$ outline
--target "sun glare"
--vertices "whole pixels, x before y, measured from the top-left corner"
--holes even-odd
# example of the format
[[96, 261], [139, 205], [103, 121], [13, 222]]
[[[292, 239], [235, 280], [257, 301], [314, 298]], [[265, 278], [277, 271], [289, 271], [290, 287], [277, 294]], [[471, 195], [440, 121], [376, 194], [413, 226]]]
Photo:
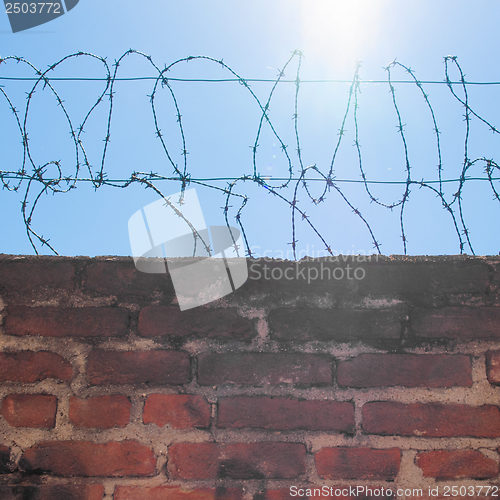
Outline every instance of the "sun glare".
[[335, 61], [335, 67], [338, 71], [340, 67], [350, 70], [357, 60], [363, 59], [367, 53], [375, 48], [382, 14], [382, 2], [377, 0], [303, 0], [301, 4], [302, 48], [307, 58], [321, 59], [325, 60], [325, 66], [332, 68], [331, 61]]

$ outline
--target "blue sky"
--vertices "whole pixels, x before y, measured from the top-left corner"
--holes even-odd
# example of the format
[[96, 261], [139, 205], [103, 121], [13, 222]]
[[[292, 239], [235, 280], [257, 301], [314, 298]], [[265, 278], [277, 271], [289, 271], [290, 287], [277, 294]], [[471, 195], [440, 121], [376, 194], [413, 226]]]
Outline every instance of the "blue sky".
[[[276, 0], [244, 2], [229, 1], [83, 0], [67, 15], [37, 28], [12, 35], [6, 15], [0, 15], [0, 57], [19, 55], [43, 68], [71, 52], [88, 51], [107, 58], [110, 63], [131, 47], [151, 55], [159, 67], [189, 55], [205, 55], [220, 59], [246, 78], [274, 78], [295, 48], [304, 51], [301, 79], [351, 79], [357, 60], [362, 60], [361, 79], [385, 79], [384, 66], [395, 59], [411, 67], [421, 80], [443, 80], [443, 55], [457, 55], [467, 78], [476, 81], [500, 80], [497, 33], [500, 5], [494, 1], [395, 1]], [[189, 168], [193, 177], [238, 176], [253, 173], [251, 149], [260, 119], [259, 110], [239, 83], [172, 83], [182, 111], [189, 154]], [[157, 199], [154, 193], [135, 186], [122, 191], [105, 186], [96, 192], [87, 184], [65, 195], [44, 196], [34, 217], [34, 226], [62, 255], [130, 254], [126, 221], [136, 210]], [[127, 177], [135, 170], [173, 174], [155, 138], [148, 97], [153, 82], [118, 82], [106, 169], [111, 177]], [[368, 179], [405, 180], [405, 172], [397, 122], [387, 84], [362, 84], [359, 105], [360, 141]], [[347, 100], [349, 85], [340, 83], [303, 83], [299, 102], [300, 130], [304, 163], [327, 171]], [[242, 217], [253, 251], [274, 256], [291, 255], [290, 209], [261, 189], [247, 183], [239, 189], [250, 197]], [[458, 254], [458, 241], [448, 216], [432, 193], [416, 189], [411, 194], [406, 216], [409, 254]], [[333, 192], [322, 205], [314, 206], [300, 191], [297, 199], [335, 253], [370, 253], [374, 250], [368, 231], [348, 206]], [[437, 179], [435, 140], [429, 114], [416, 88], [399, 84], [396, 89], [408, 139], [409, 156], [415, 178]], [[74, 169], [69, 136], [62, 115], [51, 97], [42, 91], [33, 102], [29, 118], [29, 133], [38, 163], [59, 159], [69, 176]], [[462, 204], [476, 254], [499, 254], [498, 207], [486, 183], [472, 182], [466, 185]], [[463, 160], [463, 111], [444, 85], [426, 86], [441, 132], [444, 178], [458, 178]], [[403, 253], [398, 214], [370, 204], [362, 185], [342, 185], [342, 190], [369, 221], [384, 254]], [[28, 242], [20, 212], [21, 194], [0, 192], [2, 234], [0, 252], [19, 254], [34, 253]], [[270, 116], [284, 142], [294, 149], [294, 85], [281, 83], [270, 106]], [[102, 87], [102, 82], [57, 82], [56, 86], [77, 124]], [[0, 102], [0, 169], [13, 170], [22, 153], [8, 108]], [[258, 169], [263, 175], [286, 176], [287, 167], [275, 138], [266, 127], [259, 142]], [[353, 141], [354, 125], [350, 118], [346, 124], [346, 138], [335, 162], [337, 178], [360, 179]], [[495, 125], [499, 112], [499, 87], [470, 87], [471, 106]], [[165, 93], [160, 96], [158, 106], [161, 126], [177, 162], [183, 161], [174, 110]], [[496, 157], [500, 139], [479, 123], [473, 121], [469, 157]], [[208, 224], [222, 224], [224, 198], [211, 189], [197, 189]], [[85, 140], [92, 161], [98, 162], [106, 116], [103, 108], [90, 120]], [[229, 76], [216, 65], [201, 61], [178, 66], [169, 76], [219, 78]], [[325, 245], [301, 222], [297, 224], [298, 255], [323, 253]], [[104, 76], [98, 64], [87, 61], [60, 66], [56, 76]], [[130, 56], [121, 67], [121, 76], [153, 75], [145, 60]], [[375, 196], [388, 203], [402, 197], [402, 186], [374, 186]], [[28, 87], [25, 82], [0, 82], [21, 108]], [[0, 64], [0, 76], [29, 76], [20, 65]], [[251, 87], [264, 102], [272, 85], [255, 83]], [[179, 191], [177, 184], [165, 182], [157, 184], [166, 195]], [[408, 79], [402, 71], [393, 72], [396, 79]], [[286, 76], [293, 79], [296, 71], [293, 63]], [[483, 176], [480, 168], [471, 173]], [[446, 187], [451, 195], [455, 186]]]

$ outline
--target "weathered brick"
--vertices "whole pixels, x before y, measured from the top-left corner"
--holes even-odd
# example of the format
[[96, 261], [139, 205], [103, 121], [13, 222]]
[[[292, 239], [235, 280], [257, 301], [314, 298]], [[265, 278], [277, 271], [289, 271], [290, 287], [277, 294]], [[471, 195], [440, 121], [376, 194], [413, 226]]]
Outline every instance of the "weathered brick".
[[422, 470], [424, 477], [433, 477], [437, 479], [462, 479], [466, 478], [475, 479], [485, 479], [497, 476], [499, 470], [497, 462], [476, 450], [432, 450], [418, 453], [416, 457], [416, 463]]
[[498, 407], [493, 405], [473, 406], [459, 404], [419, 403], [408, 404], [386, 401], [367, 402], [362, 409], [362, 422], [363, 430], [367, 433], [387, 435], [419, 436], [430, 437], [449, 437], [458, 436], [481, 437], [500, 437], [500, 411]]
[[57, 406], [57, 400], [56, 396], [43, 394], [10, 394], [3, 399], [2, 404], [2, 414], [5, 419], [11, 426], [18, 427], [49, 428], [53, 428], [55, 425]]
[[50, 297], [58, 292], [66, 294], [74, 289], [75, 267], [74, 262], [60, 258], [34, 257], [14, 257], [0, 256], [0, 295], [7, 299], [7, 304], [30, 304], [37, 298]]
[[291, 478], [296, 479], [305, 473], [305, 460], [306, 452], [304, 444], [276, 442], [240, 443], [221, 445], [213, 443], [177, 443], [170, 446], [168, 450], [168, 467], [171, 477], [178, 479], [212, 479], [219, 478], [242, 479], [286, 479]]
[[44, 379], [51, 378], [67, 381], [71, 380], [73, 373], [70, 363], [59, 355], [51, 352], [43, 351], [36, 352], [30, 351], [18, 351], [16, 352], [0, 352], [0, 381], [7, 381], [29, 383], [37, 382]]
[[221, 354], [207, 353], [200, 356], [198, 362], [198, 381], [202, 385], [236, 384], [261, 386], [269, 384], [292, 384], [300, 386], [315, 385], [327, 385], [332, 383], [332, 361], [329, 356], [316, 354], [280, 353], [233, 353]]
[[[253, 500], [291, 500], [295, 498], [298, 498], [302, 500], [307, 500], [311, 497], [308, 495], [292, 496], [289, 488], [283, 488], [279, 489], [270, 489], [258, 492], [253, 496]], [[306, 488], [309, 486], [302, 486], [301, 484], [300, 488]], [[311, 489], [315, 486], [311, 485]]]
[[124, 309], [109, 307], [93, 307], [71, 308], [47, 307], [34, 307], [17, 306], [9, 308], [5, 322], [5, 333], [9, 335], [34, 335], [54, 337], [115, 337], [127, 335], [128, 331], [129, 313]]
[[195, 488], [171, 486], [143, 487], [139, 486], [116, 486], [114, 494], [114, 500], [166, 500], [240, 500], [243, 498], [241, 490], [236, 488], [228, 488], [224, 487], [212, 488]]
[[274, 398], [265, 396], [251, 397], [242, 397], [221, 398], [218, 403], [218, 427], [227, 428], [254, 428], [284, 430], [291, 430], [296, 429], [333, 431], [351, 433], [354, 428], [354, 403], [347, 402], [316, 400], [300, 400], [284, 398]]
[[480, 296], [486, 293], [489, 283], [489, 270], [486, 263], [476, 259], [467, 257], [440, 257], [384, 258], [361, 266], [367, 271], [364, 279], [355, 281], [356, 288], [355, 293], [359, 296], [371, 296], [394, 297], [420, 304], [431, 304], [436, 298], [449, 300], [450, 296], [467, 294]]
[[[303, 302], [308, 297], [319, 295], [332, 294], [338, 296], [347, 294], [352, 285], [349, 281], [353, 280], [342, 279], [340, 275], [347, 266], [343, 263], [329, 263], [328, 258], [316, 259], [304, 259], [300, 261], [295, 261], [265, 258], [259, 259], [248, 259], [249, 278], [245, 284], [231, 295], [231, 303], [257, 305], [273, 303], [287, 303], [291, 301]], [[337, 268], [338, 279], [332, 279], [335, 268]]]
[[339, 447], [333, 448], [323, 448], [314, 455], [317, 472], [319, 476], [324, 479], [367, 479], [394, 480], [399, 471], [401, 458], [401, 452], [399, 448], [380, 449]]
[[[295, 497], [291, 496], [289, 488], [284, 488], [280, 489], [272, 489], [261, 491], [257, 493], [253, 496], [253, 500], [290, 500]], [[300, 498], [308, 500], [309, 496], [302, 495]]]
[[500, 338], [500, 307], [447, 307], [439, 309], [426, 309], [418, 308], [411, 312], [411, 323], [413, 332], [417, 337], [426, 338], [483, 339], [489, 338], [496, 339]]
[[470, 357], [465, 355], [426, 354], [422, 355], [410, 354], [363, 354], [356, 357], [338, 362], [337, 371], [337, 381], [340, 386], [363, 388], [368, 387], [391, 386], [422, 387], [444, 387], [463, 386], [470, 387], [472, 383], [472, 370]]
[[29, 473], [46, 473], [58, 476], [95, 476], [99, 477], [106, 476], [116, 477], [135, 476], [152, 476], [155, 472], [156, 460], [151, 448], [132, 440], [118, 442], [96, 443], [88, 441], [44, 441], [26, 450], [21, 457], [20, 468]]
[[[297, 262], [273, 260], [249, 260], [249, 280], [229, 298], [233, 304], [264, 306], [285, 303], [313, 304], [316, 297], [327, 298], [331, 302], [341, 307], [352, 304], [359, 304], [365, 297], [386, 299], [392, 298], [420, 305], [430, 305], [460, 300], [462, 295], [485, 296], [489, 285], [489, 269], [487, 263], [478, 259], [462, 256], [440, 257], [414, 257], [350, 256], [341, 255], [332, 257]], [[357, 273], [363, 273], [363, 279], [353, 279], [354, 269], [362, 269]], [[351, 280], [348, 276], [350, 267]]]
[[11, 472], [10, 467], [10, 448], [6, 446], [2, 445], [0, 445], [0, 474], [5, 474]]
[[283, 341], [322, 341], [335, 340], [346, 341], [354, 339], [399, 339], [402, 331], [401, 323], [402, 317], [405, 313], [404, 309], [399, 307], [391, 309], [345, 309], [283, 308], [272, 310], [269, 314], [269, 322], [271, 330], [271, 337]]
[[168, 273], [163, 274], [159, 273], [145, 273], [137, 270], [131, 258], [112, 258], [99, 261], [91, 261], [85, 270], [84, 283], [85, 290], [101, 295], [109, 295], [130, 300], [139, 301], [146, 301], [152, 297], [162, 297], [162, 303], [169, 303], [174, 296], [174, 291], [171, 279]]
[[131, 402], [126, 396], [120, 395], [105, 395], [82, 399], [75, 397], [70, 397], [69, 417], [71, 422], [78, 427], [95, 428], [102, 428], [125, 427], [130, 421]]
[[[66, 278], [47, 277], [48, 282], [19, 283], [19, 290], [6, 290], [0, 263], [0, 295], [7, 307], [2, 311], [2, 333], [7, 332], [17, 307], [20, 325], [21, 314], [52, 309], [41, 304], [61, 304], [65, 312], [75, 289], [83, 308], [91, 304], [118, 303], [109, 309], [137, 312], [139, 322], [127, 321], [144, 339], [128, 346], [94, 345], [97, 335], [86, 340], [87, 348], [74, 361], [78, 369], [78, 385], [102, 385], [83, 399], [70, 398], [68, 419], [77, 434], [64, 436], [68, 441], [33, 444], [16, 466], [18, 451], [0, 447], [1, 498], [91, 498], [85, 487], [100, 477], [124, 477], [115, 486], [115, 497], [184, 499], [241, 498], [242, 490], [229, 491], [243, 479], [254, 480], [243, 497], [270, 500], [291, 498], [287, 480], [302, 486], [314, 480], [313, 461], [329, 454], [323, 449], [314, 457], [306, 455], [307, 443], [278, 442], [280, 432], [354, 433], [353, 402], [321, 399], [322, 394], [285, 394], [276, 387], [350, 387], [366, 396], [372, 387], [425, 387], [431, 403], [404, 403], [374, 401], [362, 407], [362, 443], [347, 443], [369, 449], [336, 447], [330, 443], [333, 453], [324, 476], [330, 484], [394, 481], [407, 484], [406, 478], [372, 453], [389, 453], [373, 435], [402, 436], [397, 446], [415, 448], [404, 438], [465, 437], [464, 443], [454, 443], [459, 450], [418, 451], [417, 462], [423, 473], [440, 481], [468, 478], [494, 483], [493, 465], [499, 467], [496, 458], [468, 438], [500, 438], [499, 409], [491, 391], [484, 398], [485, 407], [450, 404], [448, 387], [471, 387], [471, 354], [446, 354], [430, 345], [424, 354], [389, 353], [360, 354], [359, 340], [392, 350], [401, 338], [401, 323], [410, 328], [404, 342], [429, 339], [474, 340], [480, 353], [491, 347], [480, 340], [494, 340], [500, 305], [490, 269], [500, 258], [381, 258], [381, 263], [367, 263], [365, 280], [325, 280], [309, 283], [301, 279], [249, 282], [217, 304], [182, 312], [172, 304], [173, 290], [169, 275], [154, 276], [136, 272], [131, 259], [70, 260]], [[69, 382], [73, 375], [71, 364], [61, 356], [48, 352], [0, 353], [0, 380], [31, 384], [49, 377]], [[146, 435], [165, 425], [170, 450], [158, 446], [160, 471], [149, 439], [145, 439], [148, 459], [136, 450], [126, 451], [121, 443], [102, 443], [115, 437], [98, 431], [116, 426], [128, 426], [117, 433], [125, 440], [138, 425], [137, 418], [144, 420]], [[25, 330], [46, 330], [39, 339], [7, 337], [9, 350], [18, 342], [35, 350], [53, 347], [73, 360], [72, 340], [42, 337], [50, 330], [44, 318], [33, 315]], [[251, 392], [231, 391], [219, 394], [217, 419], [214, 423], [205, 395], [184, 394], [191, 386], [164, 391], [162, 387], [190, 383], [193, 367], [197, 367], [196, 382], [204, 386], [231, 385], [255, 387]], [[279, 342], [242, 346], [256, 336], [256, 321], [238, 317], [234, 303], [256, 310], [269, 311], [270, 337]], [[212, 424], [218, 425], [217, 439], [200, 444], [206, 432], [197, 432], [197, 443], [182, 443], [186, 429], [210, 429]], [[333, 354], [317, 347], [315, 342], [351, 341], [341, 356], [351, 358], [336, 362]], [[500, 385], [496, 367], [498, 347], [487, 354], [486, 373], [491, 384]], [[0, 416], [4, 423], [4, 444], [14, 443], [23, 431], [9, 427], [6, 420]], [[144, 398], [144, 408], [135, 408], [131, 426], [130, 400], [119, 394], [125, 391], [133, 399]], [[51, 475], [75, 476], [76, 482], [61, 478], [37, 481], [46, 472]], [[432, 326], [422, 336], [417, 329], [420, 316]], [[321, 260], [298, 264], [310, 270], [320, 270]], [[79, 335], [86, 327], [78, 318], [69, 322]], [[9, 388], [3, 394], [28, 392], [29, 386]], [[295, 263], [282, 262], [269, 265], [280, 270]], [[47, 385], [31, 387], [31, 392], [46, 392]], [[233, 443], [240, 428], [249, 435]], [[300, 350], [297, 343], [311, 341], [309, 348]], [[105, 326], [105, 322], [92, 317], [93, 325]], [[14, 494], [9, 483], [20, 482]], [[143, 475], [156, 480], [132, 480]], [[199, 343], [204, 338], [222, 342]], [[178, 346], [187, 341], [185, 353]], [[200, 357], [191, 363], [190, 354]], [[229, 487], [225, 492], [214, 485]], [[234, 345], [221, 345], [235, 339]]]
[[177, 429], [200, 428], [207, 428], [210, 423], [210, 418], [211, 412], [210, 405], [204, 397], [196, 395], [162, 394], [151, 394], [147, 399], [144, 407], [143, 416], [143, 420], [145, 424], [153, 423], [159, 426], [163, 426], [168, 425], [173, 428]]
[[184, 352], [164, 350], [146, 351], [117, 351], [95, 350], [89, 354], [87, 368], [88, 379], [93, 385], [114, 384], [126, 384], [177, 385], [189, 382], [190, 372], [190, 363], [189, 356]]
[[488, 379], [491, 384], [500, 385], [500, 351], [489, 351], [486, 356], [487, 374]]
[[4, 485], [0, 486], [0, 497], [3, 500], [23, 500], [27, 499], [32, 500], [102, 500], [104, 493], [104, 486], [97, 484], [72, 484], [66, 485], [37, 485], [29, 486], [11, 485], [13, 486]]
[[160, 306], [152, 305], [142, 309], [139, 316], [138, 331], [141, 336], [148, 337], [168, 336], [177, 337], [223, 338], [230, 340], [248, 340], [256, 335], [254, 321], [239, 316], [235, 310], [229, 309], [210, 309], [201, 307], [185, 311], [181, 311], [178, 306]]

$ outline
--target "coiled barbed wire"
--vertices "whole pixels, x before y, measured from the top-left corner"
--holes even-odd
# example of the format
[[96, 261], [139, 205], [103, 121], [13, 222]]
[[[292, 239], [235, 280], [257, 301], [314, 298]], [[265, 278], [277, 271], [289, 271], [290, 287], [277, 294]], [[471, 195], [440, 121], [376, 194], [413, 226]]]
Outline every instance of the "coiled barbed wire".
[[[468, 92], [469, 85], [496, 84], [500, 82], [468, 82], [455, 56], [444, 57], [445, 80], [441, 81], [420, 81], [411, 68], [395, 60], [386, 67], [388, 85], [404, 155], [405, 181], [370, 181], [365, 171], [361, 147], [358, 112], [361, 84], [371, 82], [381, 83], [381, 80], [361, 81], [357, 67], [350, 85], [346, 104], [328, 168], [323, 169], [316, 165], [305, 165], [302, 154], [299, 120], [299, 99], [302, 86], [306, 81], [301, 80], [302, 52], [294, 51], [274, 80], [245, 79], [222, 60], [206, 56], [192, 56], [181, 58], [162, 68], [147, 54], [130, 48], [111, 65], [105, 58], [86, 52], [70, 54], [41, 70], [25, 58], [13, 56], [0, 59], [0, 81], [32, 81], [33, 85], [26, 95], [23, 109], [16, 108], [5, 87], [0, 85], [0, 93], [13, 114], [23, 148], [21, 166], [14, 170], [0, 169], [0, 180], [4, 189], [23, 193], [21, 211], [28, 238], [35, 252], [44, 245], [57, 255], [55, 247], [33, 228], [33, 217], [40, 199], [47, 192], [64, 193], [76, 188], [83, 182], [92, 184], [95, 189], [110, 186], [124, 189], [135, 183], [151, 189], [182, 217], [161, 191], [159, 184], [166, 180], [179, 182], [181, 193], [191, 184], [217, 190], [224, 194], [225, 205], [222, 209], [227, 226], [234, 220], [241, 230], [248, 257], [252, 255], [249, 238], [244, 226], [243, 215], [249, 199], [244, 190], [243, 183], [250, 182], [274, 196], [291, 211], [291, 246], [294, 258], [297, 258], [297, 223], [306, 224], [320, 241], [325, 251], [333, 255], [332, 247], [306, 212], [306, 204], [321, 205], [333, 190], [365, 227], [377, 253], [381, 254], [381, 246], [367, 217], [341, 187], [344, 182], [361, 182], [370, 201], [387, 210], [398, 209], [403, 252], [407, 254], [407, 231], [405, 221], [405, 211], [413, 187], [429, 189], [438, 199], [449, 216], [456, 235], [460, 253], [474, 252], [462, 202], [464, 187], [468, 181], [479, 179], [488, 181], [495, 201], [500, 202], [498, 183], [500, 167], [492, 158], [480, 157], [473, 159], [469, 157], [470, 128], [474, 119], [498, 136], [499, 130], [471, 107]], [[232, 82], [241, 85], [258, 108], [260, 117], [252, 149], [252, 175], [211, 178], [194, 178], [190, 172], [186, 136], [179, 100], [170, 82], [185, 81]], [[113, 121], [116, 82], [123, 80], [152, 80], [152, 91], [149, 95], [154, 133], [173, 172], [168, 175], [152, 172], [133, 171], [128, 178], [110, 179], [105, 171]], [[27, 123], [33, 96], [41, 88], [52, 93], [65, 118], [73, 145], [74, 157], [71, 173], [57, 159], [38, 165], [31, 149]], [[433, 125], [437, 163], [437, 180], [416, 180], [413, 176], [405, 129], [396, 89], [397, 83], [410, 83], [418, 89]], [[443, 179], [443, 161], [437, 117], [425, 85], [443, 82], [463, 109], [465, 121], [464, 158], [456, 179]], [[79, 124], [75, 124], [53, 82], [62, 80], [96, 80], [104, 82], [104, 87]], [[270, 117], [270, 105], [279, 84], [286, 82], [295, 85], [293, 123], [296, 156], [291, 153]], [[156, 99], [161, 89], [167, 92], [175, 109], [177, 125], [182, 145], [182, 162], [180, 166], [175, 162], [166, 138], [160, 129]], [[285, 177], [262, 176], [258, 168], [258, 147], [264, 126], [268, 126], [288, 166]], [[349, 116], [354, 124], [354, 143], [361, 179], [338, 179], [335, 174], [337, 156], [343, 143]], [[106, 132], [98, 161], [91, 162], [83, 137], [91, 117], [102, 107], [106, 107]], [[184, 79], [169, 76], [176, 66], [201, 60], [217, 66], [229, 74], [229, 78], [211, 79]], [[103, 67], [103, 77], [57, 78], [53, 73], [66, 62], [83, 58], [96, 61]], [[119, 71], [125, 60], [133, 56], [144, 59], [155, 72], [154, 76], [120, 78]], [[403, 195], [396, 201], [383, 202], [372, 193], [371, 184], [402, 184]], [[7, 77], [1, 70], [11, 63], [21, 64], [34, 73], [33, 77]], [[264, 81], [273, 83], [266, 100], [260, 100], [250, 83]], [[445, 194], [444, 183], [458, 181], [458, 189], [451, 195]], [[286, 73], [296, 61], [295, 80], [285, 80]], [[409, 80], [394, 80], [392, 73], [397, 70], [402, 71]], [[318, 195], [314, 196], [310, 188], [312, 181], [322, 184]], [[459, 81], [451, 81], [449, 74], [451, 65], [458, 71]], [[470, 176], [469, 171], [482, 169], [486, 177]], [[196, 239], [202, 239], [192, 225], [186, 220]], [[299, 192], [305, 195], [306, 202], [299, 204]], [[210, 252], [209, 242], [201, 241], [206, 250]], [[220, 180], [227, 181], [226, 188], [217, 184]]]

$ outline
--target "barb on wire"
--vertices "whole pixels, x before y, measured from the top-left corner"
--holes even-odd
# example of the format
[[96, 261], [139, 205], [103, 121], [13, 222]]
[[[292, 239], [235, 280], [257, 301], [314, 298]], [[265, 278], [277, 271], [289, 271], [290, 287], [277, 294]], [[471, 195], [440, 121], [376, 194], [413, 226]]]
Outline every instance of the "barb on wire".
[[[222, 209], [226, 224], [236, 223], [241, 230], [247, 254], [251, 256], [251, 237], [247, 233], [243, 217], [249, 208], [250, 197], [245, 191], [245, 184], [251, 183], [270, 194], [288, 209], [291, 215], [290, 242], [294, 257], [297, 258], [298, 231], [304, 226], [319, 240], [326, 253], [332, 254], [333, 243], [319, 230], [318, 222], [307, 212], [307, 206], [320, 206], [334, 195], [361, 221], [376, 252], [381, 253], [381, 243], [376, 237], [370, 215], [361, 211], [361, 200], [354, 201], [342, 186], [346, 183], [361, 183], [370, 202], [384, 210], [398, 209], [403, 252], [408, 253], [408, 231], [405, 213], [414, 187], [429, 189], [438, 199], [451, 220], [460, 253], [469, 252], [474, 253], [471, 232], [466, 220], [463, 198], [466, 184], [475, 180], [483, 180], [490, 186], [495, 201], [500, 202], [500, 166], [494, 159], [485, 157], [470, 158], [470, 134], [474, 120], [497, 136], [500, 130], [471, 106], [468, 87], [472, 85], [496, 85], [500, 82], [476, 82], [467, 80], [455, 56], [444, 57], [445, 80], [421, 81], [411, 68], [395, 60], [386, 67], [387, 80], [361, 80], [359, 64], [351, 80], [301, 80], [302, 52], [294, 51], [273, 80], [256, 78], [246, 79], [220, 59], [204, 56], [191, 56], [178, 59], [162, 68], [147, 54], [130, 49], [110, 65], [104, 57], [85, 52], [78, 52], [67, 55], [42, 70], [25, 58], [13, 56], [0, 59], [0, 97], [13, 117], [13, 129], [21, 138], [22, 152], [18, 166], [11, 170], [0, 168], [0, 182], [6, 191], [22, 193], [21, 213], [28, 238], [35, 252], [45, 246], [57, 254], [56, 247], [34, 227], [33, 219], [42, 196], [48, 193], [66, 193], [88, 182], [97, 190], [105, 186], [124, 189], [134, 184], [140, 184], [154, 191], [177, 215], [182, 216], [161, 190], [161, 182], [169, 180], [179, 183], [181, 194], [190, 184], [217, 191], [224, 195], [225, 203]], [[240, 85], [257, 108], [260, 117], [252, 146], [252, 175], [245, 174], [226, 177], [194, 177], [189, 162], [188, 138], [181, 112], [181, 103], [174, 89], [174, 82], [222, 83], [230, 82]], [[107, 165], [116, 105], [116, 83], [122, 81], [152, 81], [149, 97], [154, 134], [172, 173], [136, 172], [119, 179], [109, 177]], [[359, 111], [362, 85], [369, 83], [384, 83], [388, 86], [396, 123], [396, 130], [402, 145], [402, 180], [388, 181], [368, 178], [362, 153]], [[303, 83], [339, 83], [350, 83], [337, 135], [331, 146], [331, 160], [326, 167], [306, 162], [300, 130], [300, 97]], [[48, 91], [57, 107], [61, 110], [72, 142], [73, 160], [69, 166], [56, 159], [42, 163], [37, 161], [29, 132], [34, 96], [40, 91]], [[422, 99], [432, 125], [437, 163], [436, 179], [418, 179], [414, 177], [415, 169], [397, 89], [397, 84], [414, 85]], [[437, 114], [425, 85], [443, 84], [463, 109], [465, 121], [463, 162], [453, 178], [443, 178], [443, 155]], [[76, 123], [56, 86], [59, 81], [100, 82], [103, 86], [80, 122]], [[271, 106], [277, 90], [284, 83], [294, 84], [293, 124], [295, 147], [293, 152], [284, 141], [270, 115]], [[270, 131], [287, 166], [284, 176], [263, 176], [259, 171], [259, 143], [265, 128]], [[161, 92], [166, 92], [173, 106], [181, 145], [182, 165], [177, 164], [170, 145], [171, 140], [160, 129], [157, 99]], [[349, 179], [336, 178], [336, 168], [340, 150], [344, 145], [348, 123], [352, 123], [355, 149], [360, 177]], [[227, 78], [180, 78], [171, 75], [178, 66], [201, 62], [213, 64], [227, 74]], [[103, 108], [105, 112], [105, 133], [98, 156], [89, 154], [84, 135], [93, 116]], [[100, 76], [78, 77], [56, 76], [56, 72], [70, 61], [83, 59], [97, 62], [104, 73]], [[154, 75], [129, 77], [120, 77], [120, 69], [132, 57], [146, 61]], [[373, 193], [373, 184], [402, 185], [402, 194], [394, 200], [382, 200]], [[21, 106], [16, 106], [9, 88], [17, 81], [29, 82], [30, 87]], [[4, 75], [4, 69], [13, 64], [24, 66], [33, 75], [26, 77]], [[266, 99], [260, 99], [252, 84], [262, 82], [272, 83]], [[189, 221], [185, 220], [195, 237], [210, 255], [210, 247]], [[454, 181], [459, 185], [452, 195], [447, 194], [444, 186]], [[395, 80], [393, 76], [394, 71], [402, 71], [406, 79]], [[286, 78], [287, 73], [295, 63], [295, 79]], [[450, 76], [451, 67], [458, 72], [458, 79], [452, 80]], [[486, 176], [471, 173], [482, 171]], [[324, 220], [329, 217], [325, 209]]]

